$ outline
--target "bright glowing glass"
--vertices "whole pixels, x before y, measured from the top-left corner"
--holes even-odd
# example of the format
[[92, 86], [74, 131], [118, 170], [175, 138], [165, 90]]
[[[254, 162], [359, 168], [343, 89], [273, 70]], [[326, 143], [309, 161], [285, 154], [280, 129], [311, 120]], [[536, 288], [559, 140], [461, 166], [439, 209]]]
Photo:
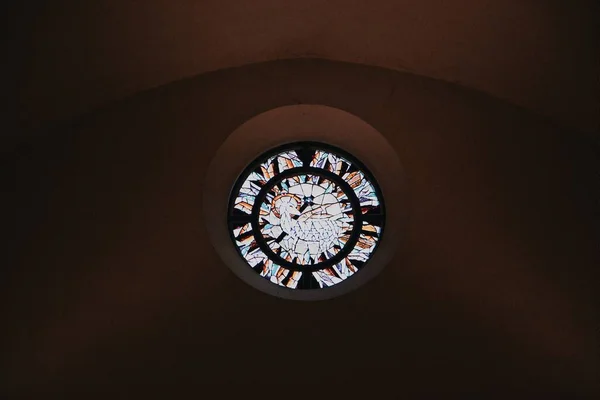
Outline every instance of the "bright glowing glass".
[[350, 157], [322, 145], [310, 143], [300, 143], [287, 146], [260, 158], [243, 173], [234, 189], [230, 206], [229, 221], [232, 236], [240, 254], [251, 268], [265, 278], [276, 284], [293, 289], [319, 289], [338, 284], [360, 270], [373, 254], [382, 235], [384, 220], [384, 210], [380, 193], [373, 178]]

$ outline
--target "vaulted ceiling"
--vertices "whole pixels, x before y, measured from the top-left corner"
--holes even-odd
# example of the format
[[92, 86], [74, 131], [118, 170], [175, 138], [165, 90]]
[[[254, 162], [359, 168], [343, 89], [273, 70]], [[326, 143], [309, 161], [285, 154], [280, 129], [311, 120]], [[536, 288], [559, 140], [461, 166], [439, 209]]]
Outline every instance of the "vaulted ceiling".
[[[600, 12], [598, 0], [193, 0], [21, 0], [1, 12], [9, 38], [0, 68], [8, 68], [2, 93], [8, 100], [0, 136], [58, 132], [15, 149], [0, 168], [10, 186], [5, 197], [16, 205], [3, 208], [7, 217], [16, 219], [6, 255], [17, 260], [0, 268], [3, 330], [0, 346], [0, 390], [37, 394], [84, 390], [74, 398], [111, 398], [99, 390], [121, 394], [123, 386], [154, 393], [165, 380], [183, 394], [199, 383], [257, 383], [261, 390], [278, 381], [300, 392], [316, 382], [354, 393], [358, 380], [373, 386], [388, 380], [405, 393], [507, 393], [526, 392], [599, 393], [598, 320], [598, 163], [596, 151], [573, 133], [598, 134]], [[352, 113], [381, 133], [396, 151], [406, 173], [409, 220], [402, 235], [386, 237], [399, 251], [378, 277], [358, 290], [327, 302], [289, 302], [260, 293], [234, 276], [207, 240], [209, 225], [201, 211], [209, 162], [232, 131], [259, 113], [295, 103], [326, 105]], [[396, 198], [386, 196], [386, 204], [404, 207]], [[286, 125], [272, 119], [273, 132]]]
[[137, 92], [210, 71], [276, 59], [311, 57], [365, 64], [399, 70], [452, 82], [484, 92], [539, 113], [571, 128], [588, 133], [598, 132], [599, 48], [598, 2], [591, 0], [453, 0], [314, 0], [292, 1], [262, 0], [181, 0], [105, 0], [90, 2], [75, 0], [56, 0], [49, 2], [20, 2], [10, 14], [13, 51], [16, 55], [8, 60], [16, 78], [10, 77], [19, 100], [18, 112], [21, 127], [40, 127], [49, 122], [64, 120]]

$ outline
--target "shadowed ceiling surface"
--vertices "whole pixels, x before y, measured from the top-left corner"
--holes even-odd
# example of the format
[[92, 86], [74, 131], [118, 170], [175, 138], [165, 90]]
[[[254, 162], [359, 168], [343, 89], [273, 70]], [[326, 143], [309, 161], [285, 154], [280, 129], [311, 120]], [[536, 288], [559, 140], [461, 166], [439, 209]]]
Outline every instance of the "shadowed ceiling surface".
[[[305, 59], [268, 62], [215, 72], [146, 92], [91, 115], [60, 136], [48, 136], [16, 158], [17, 246], [18, 265], [0, 278], [0, 294], [7, 311], [2, 320], [8, 322], [2, 333], [0, 388], [31, 398], [47, 398], [49, 394], [70, 393], [76, 398], [105, 398], [130, 392], [132, 398], [164, 389], [169, 393], [203, 393], [197, 385], [240, 383], [279, 389], [324, 384], [341, 393], [354, 394], [357, 381], [374, 385], [394, 383], [402, 393], [477, 393], [485, 396], [504, 394], [561, 393], [568, 397], [599, 393], [598, 320], [598, 203], [600, 188], [593, 181], [600, 169], [591, 148], [576, 135], [570, 135], [514, 106], [452, 85], [378, 68], [345, 63]], [[344, 296], [321, 302], [292, 302], [265, 295], [239, 280], [220, 260], [205, 234], [211, 227], [201, 213], [206, 169], [216, 150], [233, 130], [255, 115], [294, 102], [329, 105], [354, 114], [376, 128], [396, 150], [406, 173], [410, 207], [404, 237], [385, 236], [399, 247], [394, 258], [372, 282]], [[387, 206], [399, 206], [393, 198], [385, 197]]]
[[[26, 143], [3, 161], [15, 187], [7, 196], [19, 206], [3, 210], [18, 220], [8, 254], [16, 256], [0, 279], [2, 314], [0, 390], [35, 399], [68, 392], [76, 398], [128, 397], [155, 393], [162, 382], [169, 383], [168, 394], [204, 393], [197, 384], [255, 384], [260, 390], [274, 382], [292, 390], [319, 382], [353, 395], [356, 382], [396, 384], [405, 393], [481, 393], [486, 398], [501, 394], [562, 393], [568, 398], [598, 393], [598, 246], [598, 154], [574, 133], [597, 133], [598, 3], [594, 1], [530, 0], [300, 1], [34, 0], [16, 2], [8, 14], [9, 54], [5, 63], [8, 95], [19, 133], [74, 119], [77, 123], [60, 124], [59, 134]], [[359, 290], [327, 302], [291, 303], [260, 293], [234, 277], [208, 243], [200, 205], [207, 164], [226, 137], [242, 123], [264, 111], [296, 103], [329, 105], [355, 114], [383, 134], [397, 152], [406, 170], [411, 206], [405, 241], [397, 239], [398, 255], [375, 280]]]
[[453, 82], [482, 91], [552, 118], [560, 123], [588, 133], [598, 131], [599, 49], [598, 2], [591, 0], [564, 1], [560, 0], [394, 0], [316, 0], [294, 1], [260, 0], [247, 1], [233, 0], [178, 1], [162, 0], [104, 0], [85, 2], [74, 0], [20, 2], [8, 16], [12, 25], [13, 43], [19, 56], [10, 59], [16, 75], [21, 125], [39, 127], [50, 121], [67, 119], [133, 93], [206, 72], [268, 60], [302, 57], [315, 57], [384, 67]]

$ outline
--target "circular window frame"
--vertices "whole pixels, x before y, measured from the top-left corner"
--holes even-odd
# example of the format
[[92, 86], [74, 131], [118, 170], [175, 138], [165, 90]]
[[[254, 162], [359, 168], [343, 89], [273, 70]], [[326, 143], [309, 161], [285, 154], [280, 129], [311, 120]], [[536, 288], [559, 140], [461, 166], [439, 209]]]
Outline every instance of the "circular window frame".
[[[299, 271], [303, 272], [300, 285], [310, 286], [315, 284], [314, 278], [310, 278], [310, 273], [327, 269], [333, 267], [350, 255], [358, 243], [363, 231], [363, 222], [371, 221], [380, 229], [377, 235], [367, 260], [363, 262], [352, 263], [359, 270], [348, 276], [342, 277], [342, 281], [326, 287], [298, 287], [293, 290], [321, 290], [339, 284], [347, 279], [356, 279], [364, 268], [368, 268], [369, 262], [377, 251], [385, 233], [385, 205], [384, 196], [378, 182], [365, 165], [348, 152], [326, 143], [311, 141], [297, 141], [281, 145], [267, 151], [256, 158], [238, 177], [231, 191], [228, 208], [228, 222], [231, 241], [235, 244], [236, 240], [233, 227], [248, 223], [252, 226], [252, 234], [258, 246], [268, 259], [280, 266], [291, 271]], [[260, 205], [269, 191], [282, 180], [289, 176], [304, 175], [318, 175], [340, 186], [348, 198], [352, 208], [353, 221], [351, 234], [347, 242], [337, 254], [324, 261], [312, 264], [296, 264], [282, 258], [271, 249], [258, 227]], [[308, 158], [303, 161], [303, 165], [294, 167], [278, 173], [265, 183], [261, 190], [255, 197], [253, 208], [251, 214], [236, 213], [235, 202], [244, 183], [253, 171], [255, 171], [270, 158], [289, 151], [295, 151], [299, 154], [306, 154]], [[361, 173], [374, 191], [378, 203], [374, 214], [363, 215], [359, 198], [353, 188], [340, 175], [321, 168], [307, 165], [312, 161], [312, 155], [318, 151], [323, 151], [340, 157]], [[239, 256], [247, 262], [238, 245], [236, 246]], [[254, 268], [248, 263], [247, 268]]]
[[[354, 290], [374, 278], [391, 261], [406, 230], [407, 208], [404, 173], [396, 152], [384, 136], [370, 125], [355, 115], [333, 107], [318, 105], [296, 105], [276, 108], [255, 116], [241, 125], [228, 136], [216, 153], [208, 168], [204, 184], [204, 217], [209, 239], [225, 264], [241, 279], [258, 290], [281, 298], [297, 300], [324, 300], [339, 296]], [[237, 247], [231, 239], [228, 221], [229, 202], [234, 186], [247, 167], [264, 154], [275, 149], [296, 142], [311, 142], [341, 150], [341, 155], [348, 154], [361, 165], [377, 185], [382, 198], [387, 206], [385, 210], [385, 240], [380, 240], [366, 267], [350, 278], [332, 286], [319, 289], [296, 290], [275, 284], [257, 274], [239, 254]], [[389, 206], [392, 198], [394, 207]]]

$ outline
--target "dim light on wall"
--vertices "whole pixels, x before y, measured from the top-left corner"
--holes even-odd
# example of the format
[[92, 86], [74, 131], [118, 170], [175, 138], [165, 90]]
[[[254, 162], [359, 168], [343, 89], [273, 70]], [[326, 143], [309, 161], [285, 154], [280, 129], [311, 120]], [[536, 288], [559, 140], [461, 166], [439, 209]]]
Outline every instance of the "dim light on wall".
[[[212, 243], [224, 262], [238, 277], [259, 290], [283, 298], [302, 300], [319, 300], [338, 296], [360, 287], [380, 272], [390, 259], [406, 229], [405, 219], [406, 213], [403, 172], [396, 153], [379, 132], [358, 117], [341, 110], [324, 106], [299, 105], [277, 108], [252, 118], [233, 132], [218, 151], [209, 168], [205, 186], [204, 216]], [[394, 207], [388, 211], [383, 201], [389, 194], [394, 200]]]

